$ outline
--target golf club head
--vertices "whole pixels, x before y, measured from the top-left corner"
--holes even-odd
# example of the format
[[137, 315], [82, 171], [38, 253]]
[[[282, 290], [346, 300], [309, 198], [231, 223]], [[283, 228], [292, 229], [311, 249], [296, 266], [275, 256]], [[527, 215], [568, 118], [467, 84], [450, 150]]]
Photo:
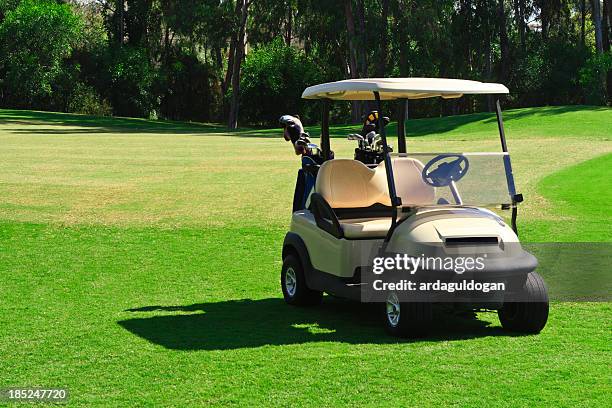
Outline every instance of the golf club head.
[[298, 139], [294, 144], [294, 149], [296, 154], [299, 155], [303, 155], [307, 153], [308, 151], [308, 144], [305, 140], [301, 139]]
[[378, 136], [375, 132], [376, 131], [369, 131], [371, 132], [367, 133], [365, 139], [370, 146], [374, 146], [376, 139], [377, 135]]
[[358, 134], [349, 134], [347, 138], [349, 140], [353, 140], [360, 141], [364, 140], [363, 136], [362, 136]]
[[369, 132], [377, 130], [376, 129], [376, 125], [373, 123], [366, 123], [363, 128], [362, 131], [361, 135], [364, 136], [366, 136]]
[[295, 144], [297, 140], [304, 132], [303, 126], [298, 116], [284, 115], [279, 118], [279, 123], [283, 131], [283, 136], [286, 141], [290, 141]]

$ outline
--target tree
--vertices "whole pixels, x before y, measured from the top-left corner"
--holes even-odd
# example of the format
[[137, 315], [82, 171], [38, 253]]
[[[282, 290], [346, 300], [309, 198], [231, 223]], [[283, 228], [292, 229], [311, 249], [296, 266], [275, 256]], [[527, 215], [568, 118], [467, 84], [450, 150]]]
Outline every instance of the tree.
[[[352, 4], [352, 0], [345, 0], [344, 8], [348, 35], [349, 61], [348, 63], [349, 67], [349, 73], [351, 78], [359, 78], [360, 74], [358, 66], [358, 47], [356, 46], [357, 38]], [[353, 123], [359, 122], [361, 115], [361, 103], [358, 101], [351, 101], [351, 108], [352, 115], [351, 119]]]
[[498, 14], [499, 36], [501, 56], [501, 61], [500, 78], [499, 78], [501, 82], [505, 82], [509, 66], [509, 42], [507, 30], [507, 26], [506, 15], [505, 11], [504, 0], [498, 0]]
[[581, 0], [580, 13], [581, 11], [581, 42], [582, 46], [585, 46], [586, 32], [586, 0]]
[[389, 44], [388, 35], [388, 26], [389, 4], [389, 0], [382, 0], [381, 23], [381, 27], [380, 46], [377, 48], [380, 48], [380, 52], [377, 59], [377, 70], [376, 75], [379, 77], [384, 77], [387, 69], [387, 64]]
[[513, 0], [514, 13], [516, 28], [519, 34], [521, 49], [524, 52], [526, 48], [526, 38], [527, 28], [525, 20], [525, 11], [526, 7], [525, 0]]
[[[604, 51], [609, 54], [611, 50], [612, 46], [612, 0], [604, 0], [604, 14], [603, 18], [605, 23], [603, 26], [604, 32], [603, 41], [604, 39], [603, 47]], [[607, 93], [609, 101], [612, 99], [612, 68], [607, 73]]]
[[[281, 88], [266, 87], [266, 81], [242, 80], [246, 49], [263, 50], [280, 40], [285, 46], [296, 50], [318, 68], [317, 82], [373, 76], [414, 76], [449, 77], [504, 82], [514, 91], [507, 97], [506, 106], [530, 106], [546, 103], [602, 103], [603, 84], [612, 85], [609, 67], [611, 0], [344, 0], [338, 3], [327, 0], [20, 0], [0, 0], [0, 27], [5, 27], [0, 43], [0, 103], [4, 106], [69, 110], [107, 112], [109, 103], [115, 114], [159, 117], [176, 119], [224, 121], [232, 129], [241, 121], [260, 123], [270, 120], [271, 110], [258, 119], [253, 108], [242, 113], [243, 86], [249, 86], [247, 98], [252, 98], [252, 89], [264, 89], [276, 97]], [[411, 117], [474, 112], [492, 107], [482, 98], [469, 96], [456, 101], [424, 100], [411, 104]], [[77, 14], [85, 24], [85, 39], [80, 42], [63, 20], [47, 24], [54, 14], [43, 15], [41, 7], [59, 7]], [[359, 121], [368, 103], [335, 103], [331, 114], [336, 121]], [[286, 100], [278, 105], [306, 109], [289, 83], [297, 84], [287, 72], [279, 73], [278, 86], [285, 86]], [[267, 57], [285, 56], [295, 73], [293, 54], [263, 53]], [[35, 18], [23, 11], [38, 7], [39, 15]]]
[[117, 34], [117, 41], [120, 47], [122, 46], [124, 41], [125, 35], [125, 0], [116, 0], [117, 18], [117, 27], [118, 25]]
[[610, 31], [610, 16], [611, 14], [610, 7], [612, 4], [612, 0], [603, 0], [602, 27], [602, 43], [603, 51], [606, 52], [610, 51], [611, 42]]
[[249, 123], [271, 125], [276, 125], [279, 117], [284, 113], [299, 114], [304, 123], [311, 121], [317, 121], [318, 104], [306, 103], [301, 97], [302, 90], [311, 84], [321, 82], [320, 69], [314, 61], [297, 48], [285, 45], [284, 38], [280, 36], [268, 44], [260, 46], [248, 54], [243, 65], [241, 76], [241, 97], [248, 101], [257, 101], [242, 106], [240, 110], [240, 119]]
[[[596, 61], [604, 61], [607, 59], [603, 57], [604, 51], [602, 28], [602, 22], [600, 4], [600, 0], [591, 0], [592, 8], [592, 16], [595, 33], [595, 49], [597, 57]], [[599, 80], [598, 86], [601, 90], [601, 102], [605, 101], [606, 99], [605, 95], [607, 90], [606, 83], [608, 69], [603, 69], [599, 68]]]
[[79, 17], [73, 13], [69, 5], [43, 0], [22, 0], [14, 10], [8, 12], [0, 25], [0, 75], [3, 79], [2, 83], [4, 104], [16, 107], [43, 108], [48, 105], [54, 82], [61, 74], [65, 60], [69, 56], [82, 33], [83, 25]]
[[603, 53], [603, 44], [602, 27], [602, 23], [600, 9], [600, 0], [591, 0], [592, 8], [592, 17], [595, 33], [595, 48], [597, 53], [599, 54]]
[[239, 29], [237, 37], [237, 41], [234, 49], [235, 55], [233, 56], [231, 81], [232, 89], [231, 101], [228, 122], [228, 129], [236, 129], [238, 124], [240, 89], [240, 72], [243, 59], [244, 59], [246, 43], [245, 44], [246, 29], [248, 17], [248, 9], [252, 0], [237, 0], [237, 4], [241, 7], [236, 7], [240, 9], [239, 19]]

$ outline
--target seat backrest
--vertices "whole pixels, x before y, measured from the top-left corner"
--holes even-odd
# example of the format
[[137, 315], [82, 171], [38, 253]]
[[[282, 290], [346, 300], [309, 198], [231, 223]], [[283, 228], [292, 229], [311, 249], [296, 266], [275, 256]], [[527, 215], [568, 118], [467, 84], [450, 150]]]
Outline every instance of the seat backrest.
[[[323, 196], [332, 208], [364, 208], [379, 203], [387, 206], [391, 205], [388, 189], [384, 162], [380, 163], [375, 169], [370, 169], [364, 164], [356, 160], [346, 159], [333, 159], [325, 162], [319, 170], [316, 181], [315, 191]], [[404, 205], [429, 205], [434, 204], [435, 196], [435, 188], [426, 184], [423, 180], [421, 174], [424, 166], [419, 160], [407, 157], [392, 157], [392, 164], [397, 195], [401, 198]]]
[[[412, 205], [429, 205], [434, 204], [435, 196], [435, 188], [425, 183], [422, 178], [422, 172], [424, 165], [417, 159], [406, 157], [392, 157], [392, 166], [397, 194], [402, 200], [403, 205], [411, 206]], [[376, 167], [376, 172], [385, 175], [385, 166], [383, 161]], [[389, 192], [385, 185], [385, 193]]]
[[381, 173], [373, 169], [369, 169], [366, 165], [358, 161], [349, 159], [334, 159], [325, 162], [320, 168], [317, 177], [315, 191], [323, 196], [332, 208], [359, 208], [368, 207], [378, 203], [390, 205], [390, 203], [384, 170], [381, 178]]

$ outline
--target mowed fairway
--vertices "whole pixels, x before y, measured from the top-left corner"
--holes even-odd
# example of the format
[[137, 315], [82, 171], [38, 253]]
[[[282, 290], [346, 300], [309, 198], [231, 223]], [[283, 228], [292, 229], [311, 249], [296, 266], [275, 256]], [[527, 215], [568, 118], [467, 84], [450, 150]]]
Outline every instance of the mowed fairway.
[[[69, 387], [71, 406], [140, 406], [247, 405], [306, 406], [365, 405], [380, 406], [515, 405], [606, 406], [610, 403], [612, 352], [611, 311], [610, 303], [552, 303], [548, 326], [538, 336], [515, 336], [501, 330], [495, 313], [479, 313], [479, 320], [441, 315], [432, 336], [419, 341], [400, 341], [385, 335], [376, 310], [327, 297], [319, 308], [295, 309], [283, 304], [279, 283], [281, 241], [288, 226], [298, 160], [276, 130], [245, 130], [230, 134], [215, 126], [0, 110], [0, 386], [60, 386]], [[506, 113], [507, 133], [518, 189], [527, 198], [520, 210], [519, 227], [523, 241], [612, 241], [610, 199], [592, 200], [591, 195], [600, 192], [609, 198], [612, 149], [612, 109], [587, 107], [518, 109]], [[483, 114], [407, 122], [411, 151], [499, 151], [495, 116]], [[339, 137], [331, 141], [337, 157], [350, 157], [354, 144]], [[345, 136], [348, 127], [337, 127], [334, 133]]]

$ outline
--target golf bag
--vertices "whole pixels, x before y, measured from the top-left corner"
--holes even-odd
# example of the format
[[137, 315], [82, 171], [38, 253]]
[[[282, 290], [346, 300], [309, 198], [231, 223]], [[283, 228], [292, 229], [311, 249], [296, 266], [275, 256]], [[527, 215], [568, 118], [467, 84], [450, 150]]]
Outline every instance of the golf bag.
[[[308, 133], [304, 132], [304, 128], [298, 116], [284, 115], [279, 120], [284, 131], [283, 135], [286, 141], [291, 141], [294, 148], [295, 153], [302, 156], [301, 161], [302, 167], [298, 171], [293, 202], [293, 212], [306, 208], [306, 203], [311, 192], [314, 188], [319, 167], [324, 161], [321, 153], [317, 145], [311, 143]], [[330, 152], [330, 158], [333, 159], [333, 152]]]

